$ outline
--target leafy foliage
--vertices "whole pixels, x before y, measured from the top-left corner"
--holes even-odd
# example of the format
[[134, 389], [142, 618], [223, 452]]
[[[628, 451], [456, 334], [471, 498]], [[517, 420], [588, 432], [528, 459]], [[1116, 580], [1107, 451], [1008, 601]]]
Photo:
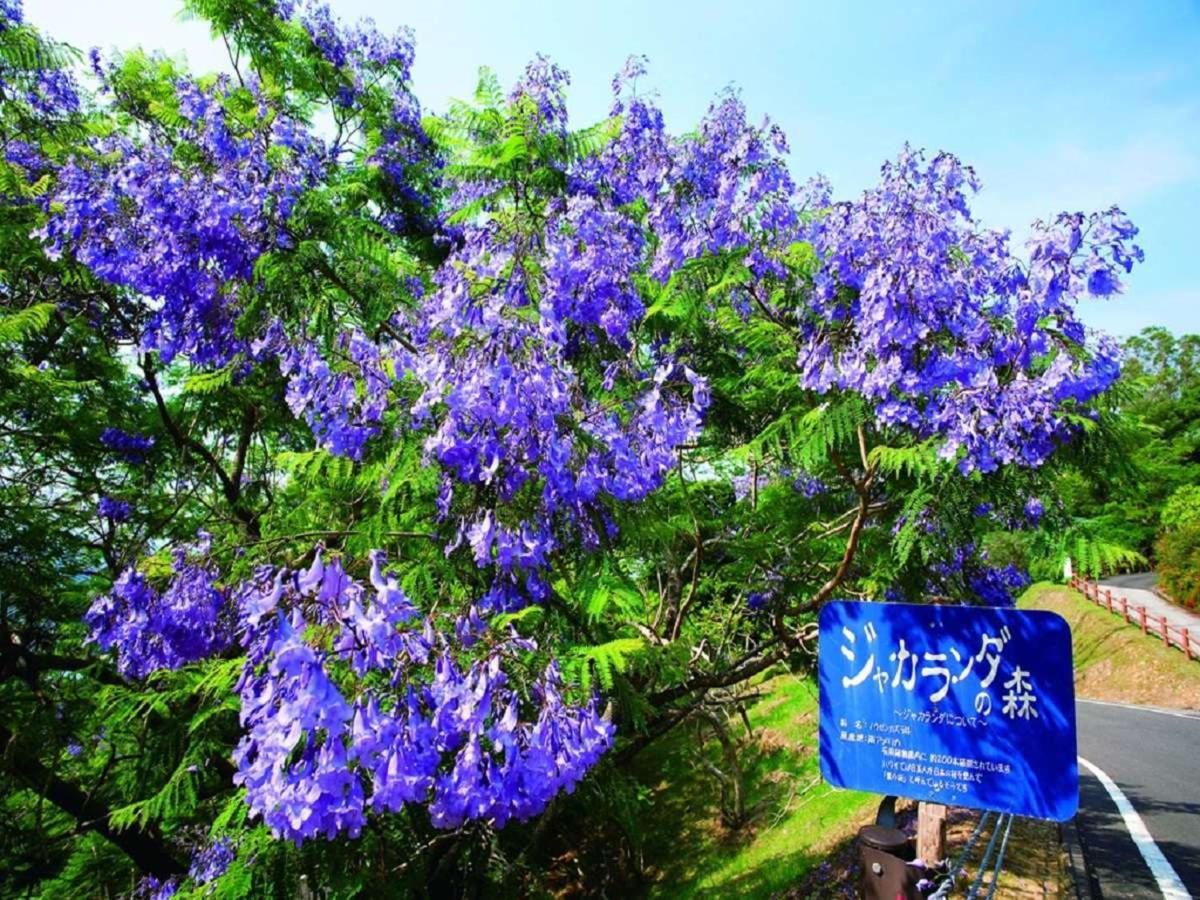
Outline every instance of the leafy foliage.
[[[952, 156], [905, 149], [862, 198], [836, 202], [826, 183], [794, 184], [778, 128], [755, 125], [737, 94], [721, 93], [692, 133], [669, 134], [659, 110], [633, 88], [645, 62], [633, 58], [617, 77], [609, 116], [581, 129], [567, 117], [568, 73], [539, 56], [508, 92], [485, 70], [473, 99], [431, 115], [410, 91], [413, 36], [342, 23], [317, 3], [190, 0], [186, 5], [231, 51], [228, 74], [196, 77], [175, 61], [138, 52], [90, 62], [99, 91], [87, 93], [69, 68], [77, 57], [22, 23], [18, 5], [0, 5], [0, 467], [0, 691], [3, 801], [13, 827], [0, 853], [20, 892], [71, 895], [95, 889], [294, 896], [303, 878], [332, 895], [530, 893], [574, 822], [598, 817], [630, 836], [645, 798], [627, 771], [638, 752], [686, 722], [715, 730], [724, 756], [712, 764], [726, 797], [737, 798], [738, 747], [723, 731], [756, 676], [778, 666], [806, 669], [814, 616], [831, 596], [1007, 603], [1034, 567], [1068, 551], [1097, 568], [1136, 560], [1097, 516], [1075, 514], [1090, 472], [1113, 471], [1128, 458], [1113, 345], [1084, 334], [1074, 303], [1113, 294], [1141, 254], [1119, 209], [1039, 223], [1028, 260], [969, 216], [975, 173]], [[1137, 351], [1138, 365], [1190, 374], [1192, 348], [1157, 335]], [[1186, 473], [1191, 432], [1150, 392], [1143, 403]]]

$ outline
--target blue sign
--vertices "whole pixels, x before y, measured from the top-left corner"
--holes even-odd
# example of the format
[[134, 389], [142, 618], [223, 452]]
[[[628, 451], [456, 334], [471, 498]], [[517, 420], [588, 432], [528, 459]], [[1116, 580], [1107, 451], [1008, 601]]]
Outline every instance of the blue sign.
[[1063, 821], [1074, 816], [1079, 802], [1072, 655], [1069, 627], [1063, 618], [1048, 611], [840, 601], [824, 605], [819, 618], [820, 760], [823, 777], [834, 786]]

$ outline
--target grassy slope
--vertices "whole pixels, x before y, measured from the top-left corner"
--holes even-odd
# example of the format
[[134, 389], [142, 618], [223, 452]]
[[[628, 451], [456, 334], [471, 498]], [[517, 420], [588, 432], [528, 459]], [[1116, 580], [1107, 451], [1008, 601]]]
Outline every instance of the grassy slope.
[[[815, 682], [803, 676], [779, 675], [758, 686], [763, 695], [748, 711], [755, 736], [744, 744], [742, 756], [751, 823], [733, 834], [726, 831], [719, 820], [719, 789], [714, 778], [696, 763], [697, 731], [686, 725], [638, 760], [639, 775], [652, 791], [651, 811], [644, 823], [647, 865], [655, 880], [651, 895], [665, 897], [717, 896], [764, 897], [790, 886], [803, 872], [823, 858], [824, 851], [873, 815], [879, 798], [864, 793], [832, 790], [820, 780], [817, 751], [817, 694]], [[718, 763], [717, 745], [705, 733], [704, 753]], [[739, 724], [738, 733], [745, 740], [745, 727]]]
[[1076, 591], [1049, 583], [1040, 583], [1031, 587], [1018, 602], [1021, 607], [1052, 610], [1063, 616], [1071, 626], [1076, 674], [1076, 694], [1084, 698], [1182, 708], [1200, 708], [1200, 662], [1187, 660], [1182, 651], [1166, 648], [1159, 639], [1143, 635], [1139, 628], [1089, 602]]

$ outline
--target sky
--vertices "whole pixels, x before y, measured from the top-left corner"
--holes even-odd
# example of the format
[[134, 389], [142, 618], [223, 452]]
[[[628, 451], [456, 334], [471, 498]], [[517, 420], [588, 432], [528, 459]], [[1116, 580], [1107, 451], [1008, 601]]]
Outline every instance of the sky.
[[[612, 77], [630, 53], [648, 55], [651, 69], [637, 87], [655, 91], [671, 130], [690, 131], [718, 90], [735, 86], [754, 117], [769, 115], [789, 135], [792, 171], [800, 181], [820, 172], [833, 182], [836, 197], [850, 198], [874, 182], [880, 165], [907, 142], [928, 151], [949, 150], [974, 167], [985, 185], [973, 208], [986, 226], [1009, 228], [1020, 245], [1033, 221], [1065, 210], [1090, 212], [1119, 204], [1140, 228], [1147, 262], [1132, 273], [1124, 296], [1081, 305], [1086, 323], [1124, 337], [1152, 324], [1200, 334], [1200, 0], [981, 2], [802, 2], [798, 0], [707, 0], [571, 2], [544, 0], [398, 3], [375, 0], [331, 0], [334, 12], [347, 21], [370, 15], [385, 31], [406, 24], [417, 34], [414, 89], [427, 111], [438, 112], [453, 97], [469, 97], [483, 64], [510, 85], [536, 53], [545, 53], [573, 74], [569, 99], [573, 123], [583, 126], [607, 114]], [[27, 20], [80, 49], [144, 48], [184, 56], [196, 71], [228, 67], [223, 47], [211, 40], [206, 24], [181, 19], [177, 0], [24, 0]]]

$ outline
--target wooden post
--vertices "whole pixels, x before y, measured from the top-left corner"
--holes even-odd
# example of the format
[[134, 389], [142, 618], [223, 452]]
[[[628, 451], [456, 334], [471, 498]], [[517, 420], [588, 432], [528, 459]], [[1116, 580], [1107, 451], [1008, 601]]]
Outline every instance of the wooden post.
[[1127, 598], [1123, 596], [1119, 598], [1123, 617], [1126, 623], [1130, 623]]
[[1161, 632], [1165, 646], [1170, 647], [1170, 642], [1167, 621], [1164, 616], [1160, 617], [1161, 628]]
[[1145, 635], [1148, 633], [1147, 618], [1146, 610], [1144, 606], [1138, 608], [1138, 610], [1141, 629]]
[[1186, 656], [1189, 661], [1193, 658], [1193, 655], [1190, 646], [1189, 627], [1182, 627], [1182, 636], [1183, 648]]
[[1111, 589], [1105, 589], [1105, 596], [1107, 608], [1110, 613], [1114, 612], [1113, 611], [1112, 598], [1112, 594]]
[[933, 866], [945, 858], [945, 838], [947, 809], [946, 805], [921, 801], [918, 805], [917, 856], [925, 862], [927, 866]]

